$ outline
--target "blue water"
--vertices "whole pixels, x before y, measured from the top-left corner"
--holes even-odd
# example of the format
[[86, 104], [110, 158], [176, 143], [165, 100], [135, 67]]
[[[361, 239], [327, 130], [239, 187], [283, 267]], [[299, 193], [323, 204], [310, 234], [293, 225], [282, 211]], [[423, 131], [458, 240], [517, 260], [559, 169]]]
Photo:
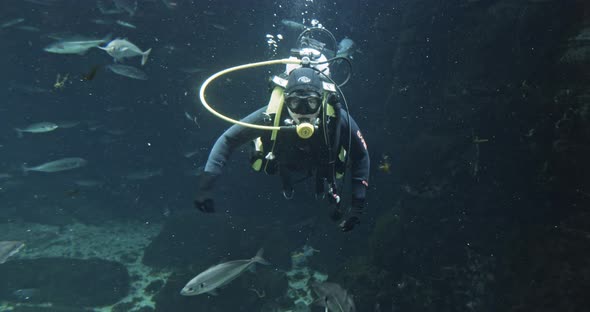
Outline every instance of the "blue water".
[[[0, 29], [0, 174], [8, 174], [0, 179], [0, 227], [50, 226], [56, 232], [32, 243], [30, 249], [42, 255], [43, 243], [69, 236], [74, 223], [108, 228], [127, 223], [161, 225], [163, 234], [146, 247], [145, 266], [170, 273], [146, 292], [157, 302], [149, 311], [286, 311], [293, 308], [285, 274], [291, 267], [291, 254], [309, 246], [321, 251], [310, 256], [309, 268], [325, 274], [353, 294], [358, 311], [492, 311], [499, 307], [514, 307], [525, 294], [526, 273], [507, 287], [511, 270], [518, 270], [519, 231], [533, 225], [542, 227], [568, 215], [554, 207], [561, 201], [580, 203], [568, 190], [584, 185], [584, 178], [560, 179], [550, 187], [541, 186], [538, 178], [560, 165], [551, 166], [560, 157], [548, 157], [554, 125], [566, 109], [553, 107], [552, 76], [584, 82], [588, 77], [564, 74], [556, 64], [584, 19], [580, 2], [533, 1], [516, 4], [505, 1], [357, 1], [248, 1], [138, 0], [135, 13], [102, 14], [96, 1], [52, 0], [7, 0], [0, 2], [0, 24], [19, 18], [25, 20]], [[216, 138], [231, 125], [206, 112], [197, 97], [197, 89], [209, 75], [231, 66], [286, 57], [300, 33], [281, 24], [283, 18], [309, 25], [315, 18], [339, 40], [347, 37], [355, 41], [352, 79], [342, 90], [367, 142], [373, 163], [366, 212], [360, 227], [344, 235], [329, 219], [325, 201], [314, 199], [312, 182], [299, 184], [293, 201], [284, 200], [278, 178], [254, 173], [249, 167], [246, 147], [234, 153], [215, 189], [216, 215], [204, 215], [193, 208], [198, 177]], [[73, 296], [48, 293], [56, 274], [35, 273], [25, 279], [12, 276], [1, 281], [0, 302], [14, 311], [32, 311], [37, 303], [57, 301], [56, 307], [37, 311], [79, 311], [97, 309], [91, 294], [76, 302], [75, 290], [83, 288], [87, 280], [66, 279]], [[282, 71], [282, 65], [236, 73], [212, 85], [208, 98], [219, 111], [239, 119], [269, 102], [269, 77]], [[136, 80], [114, 74], [105, 68], [114, 61], [106, 52], [95, 48], [80, 56], [49, 53], [42, 49], [56, 40], [47, 36], [63, 33], [98, 38], [125, 38], [144, 50], [153, 49], [144, 67], [137, 56], [123, 62], [142, 69], [149, 79]], [[241, 276], [217, 296], [181, 297], [179, 291], [190, 278], [215, 263], [252, 257], [261, 246], [272, 265]], [[82, 157], [89, 162], [84, 168], [52, 174], [21, 172], [23, 163], [31, 166], [66, 157]], [[75, 127], [19, 137], [13, 129], [44, 121], [79, 121]], [[22, 272], [24, 265], [44, 267], [31, 261], [26, 249], [10, 261], [12, 272]], [[35, 289], [26, 305], [9, 296], [18, 289]], [[119, 311], [139, 311], [141, 302], [118, 306]], [[267, 35], [284, 37], [275, 49], [267, 43]], [[150, 171], [154, 176], [143, 179], [128, 178], [130, 174]], [[0, 240], [26, 240], [26, 236], [12, 237], [5, 231]], [[102, 273], [89, 271], [84, 278], [99, 279]], [[99, 68], [93, 80], [82, 79], [94, 68]], [[137, 26], [129, 29], [115, 23], [117, 19]], [[341, 65], [333, 73], [338, 78], [346, 77]], [[127, 289], [118, 284], [113, 292], [117, 297]], [[129, 266], [135, 259], [133, 255], [119, 261]], [[550, 139], [524, 135], [533, 130]], [[62, 86], [55, 86], [58, 77], [69, 77]], [[108, 8], [116, 8], [115, 1], [101, 0]], [[84, 257], [69, 249], [70, 257]], [[320, 307], [310, 306], [311, 311], [324, 311]], [[560, 16], [572, 16], [565, 23]]]

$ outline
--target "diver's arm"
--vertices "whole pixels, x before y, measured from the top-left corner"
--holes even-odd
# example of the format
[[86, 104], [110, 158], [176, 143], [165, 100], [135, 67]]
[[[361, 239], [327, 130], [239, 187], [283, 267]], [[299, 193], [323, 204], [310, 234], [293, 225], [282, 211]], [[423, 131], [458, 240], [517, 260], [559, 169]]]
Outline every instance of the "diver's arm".
[[350, 231], [356, 224], [360, 222], [360, 217], [364, 212], [365, 200], [368, 184], [370, 165], [370, 159], [366, 143], [358, 126], [352, 117], [351, 117], [344, 111], [341, 112], [341, 144], [347, 148], [349, 137], [349, 126], [348, 119], [350, 118], [351, 139], [350, 144], [349, 159], [351, 167], [351, 187], [352, 191], [351, 212], [349, 218], [342, 222], [340, 225], [343, 231]]
[[[265, 130], [255, 129], [234, 124], [219, 137], [213, 147], [210, 153], [203, 173], [200, 175], [198, 183], [197, 197], [194, 203], [196, 208], [204, 212], [214, 212], [214, 205], [212, 197], [212, 192], [214, 184], [217, 178], [222, 172], [224, 166], [235, 149], [252, 140], [264, 134]], [[241, 121], [254, 124], [263, 124], [266, 107], [263, 107], [244, 118]]]
[[[349, 116], [351, 129], [351, 148], [350, 153], [352, 188], [352, 200], [360, 200], [364, 201], [368, 185], [370, 166], [370, 159], [367, 145], [357, 124], [352, 117]], [[342, 138], [348, 140], [348, 125], [346, 125], [344, 135]], [[344, 122], [348, 122], [345, 119]]]
[[[235, 149], [247, 143], [264, 134], [264, 130], [255, 129], [234, 124], [219, 137], [213, 147], [206, 163], [204, 171], [210, 174], [216, 175], [220, 175], [224, 166]], [[265, 106], [245, 117], [241, 121], [248, 123], [261, 125], [264, 121], [264, 113], [266, 110], [266, 106]]]

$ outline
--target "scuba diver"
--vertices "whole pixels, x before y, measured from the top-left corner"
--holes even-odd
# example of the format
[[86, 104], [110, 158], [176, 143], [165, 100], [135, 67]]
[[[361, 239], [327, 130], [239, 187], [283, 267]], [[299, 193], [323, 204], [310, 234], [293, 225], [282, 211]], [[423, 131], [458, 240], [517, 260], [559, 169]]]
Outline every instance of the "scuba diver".
[[[316, 197], [327, 198], [330, 204], [330, 217], [339, 223], [340, 230], [347, 232], [359, 224], [364, 210], [370, 163], [369, 155], [365, 141], [357, 124], [342, 106], [347, 104], [340, 88], [350, 77], [350, 72], [345, 82], [338, 86], [330, 77], [329, 64], [340, 57], [327, 59], [326, 55], [330, 52], [323, 43], [305, 34], [315, 31], [326, 33], [333, 39], [332, 33], [322, 28], [309, 28], [298, 37], [299, 49], [293, 49], [291, 58], [280, 62], [270, 61], [255, 64], [287, 64], [285, 72], [271, 79], [272, 92], [269, 104], [255, 111], [238, 122], [216, 112], [207, 104], [204, 94], [207, 84], [217, 77], [212, 76], [201, 87], [201, 101], [206, 108], [219, 117], [235, 123], [218, 138], [211, 150], [203, 172], [199, 178], [195, 207], [206, 214], [215, 211], [212, 195], [214, 184], [233, 151], [245, 144], [252, 142], [253, 149], [251, 163], [254, 170], [280, 176], [282, 183], [282, 193], [286, 199], [294, 198], [294, 184], [314, 176]], [[348, 168], [351, 176], [351, 198], [350, 209], [343, 209], [339, 192], [343, 177]]]

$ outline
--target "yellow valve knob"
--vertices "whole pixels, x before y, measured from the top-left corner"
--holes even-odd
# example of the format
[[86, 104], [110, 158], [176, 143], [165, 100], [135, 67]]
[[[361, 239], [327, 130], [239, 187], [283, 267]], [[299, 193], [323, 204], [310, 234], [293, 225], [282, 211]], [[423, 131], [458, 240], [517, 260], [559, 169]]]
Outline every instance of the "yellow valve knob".
[[314, 131], [314, 127], [312, 124], [308, 123], [302, 123], [296, 126], [296, 131], [299, 137], [303, 139], [307, 139], [309, 138], [313, 135]]

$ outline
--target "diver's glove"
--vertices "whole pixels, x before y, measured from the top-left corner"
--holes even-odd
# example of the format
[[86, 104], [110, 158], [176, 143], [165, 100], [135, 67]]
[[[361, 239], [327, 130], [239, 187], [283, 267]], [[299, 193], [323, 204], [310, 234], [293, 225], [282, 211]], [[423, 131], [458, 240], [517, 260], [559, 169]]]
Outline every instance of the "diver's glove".
[[356, 225], [360, 224], [361, 215], [363, 214], [364, 210], [364, 199], [359, 199], [353, 198], [351, 206], [351, 210], [348, 217], [339, 224], [340, 229], [344, 232], [348, 232], [354, 229]]
[[194, 202], [194, 207], [202, 212], [207, 213], [213, 213], [215, 210], [214, 206], [214, 202], [212, 198], [212, 191], [214, 182], [218, 175], [208, 172], [204, 172], [200, 175], [198, 184], [197, 197]]

